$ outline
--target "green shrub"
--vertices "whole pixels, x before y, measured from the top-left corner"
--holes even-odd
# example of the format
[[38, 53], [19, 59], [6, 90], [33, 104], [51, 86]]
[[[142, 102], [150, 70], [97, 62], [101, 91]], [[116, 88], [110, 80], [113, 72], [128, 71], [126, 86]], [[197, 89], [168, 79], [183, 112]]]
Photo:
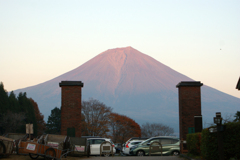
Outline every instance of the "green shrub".
[[217, 133], [210, 133], [208, 129], [203, 129], [202, 132], [201, 147], [200, 146], [201, 150], [201, 155], [204, 159], [209, 160], [207, 159], [216, 160], [220, 159], [218, 157], [218, 150], [217, 137]]
[[236, 159], [240, 159], [240, 122], [231, 122], [226, 124], [225, 132], [223, 132], [224, 148], [224, 153], [225, 159], [235, 158]]
[[188, 134], [187, 137], [187, 143], [188, 153], [190, 154], [199, 156], [201, 153], [200, 149], [201, 141], [201, 133], [191, 133], [193, 134]]
[[[224, 124], [225, 126], [225, 130], [223, 133], [223, 139], [224, 155], [224, 159], [228, 160], [232, 158], [239, 159], [240, 159], [240, 122], [232, 122], [230, 123]], [[214, 160], [218, 160], [219, 159], [218, 150], [218, 144], [217, 133], [210, 133], [208, 129], [204, 129], [202, 132], [201, 151], [201, 155], [204, 159], [208, 160], [209, 159]]]

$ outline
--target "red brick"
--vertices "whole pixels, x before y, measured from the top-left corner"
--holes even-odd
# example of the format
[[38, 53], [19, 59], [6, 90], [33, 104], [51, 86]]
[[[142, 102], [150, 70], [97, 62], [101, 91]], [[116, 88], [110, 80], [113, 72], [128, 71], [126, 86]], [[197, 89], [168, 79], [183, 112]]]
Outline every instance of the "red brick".
[[188, 133], [188, 128], [190, 127], [194, 127], [194, 116], [200, 116], [201, 114], [201, 92], [200, 88], [203, 84], [199, 82], [193, 82], [180, 82], [177, 86], [179, 89], [179, 125], [180, 139], [186, 140], [186, 136]]
[[83, 87], [83, 83], [80, 81], [63, 81], [59, 84], [62, 90], [61, 94], [61, 104], [62, 102], [61, 109], [61, 135], [67, 135], [67, 128], [75, 128], [75, 136], [77, 137], [81, 137], [81, 88]]

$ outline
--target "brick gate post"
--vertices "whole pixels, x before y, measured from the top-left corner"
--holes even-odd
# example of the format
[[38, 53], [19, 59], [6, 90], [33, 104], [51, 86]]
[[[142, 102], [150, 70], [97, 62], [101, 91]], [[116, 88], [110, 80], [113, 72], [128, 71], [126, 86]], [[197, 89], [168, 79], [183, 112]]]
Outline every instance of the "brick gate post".
[[59, 83], [59, 87], [60, 86], [62, 91], [61, 92], [61, 135], [65, 135], [77, 137], [81, 137], [81, 90], [83, 86], [83, 83], [80, 81], [61, 81], [61, 83]]

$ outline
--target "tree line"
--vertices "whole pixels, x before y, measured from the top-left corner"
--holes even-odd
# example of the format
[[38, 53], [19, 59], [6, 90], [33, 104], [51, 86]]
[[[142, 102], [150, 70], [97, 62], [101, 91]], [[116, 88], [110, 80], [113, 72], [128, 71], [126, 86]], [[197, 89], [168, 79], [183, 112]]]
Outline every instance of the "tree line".
[[[124, 142], [128, 139], [132, 137], [141, 137], [141, 127], [132, 119], [124, 115], [122, 115], [112, 112], [112, 108], [107, 106], [103, 103], [98, 100], [91, 98], [89, 100], [85, 101], [82, 102], [81, 116], [81, 120], [82, 136], [95, 136], [106, 137], [110, 138], [115, 142], [123, 143]], [[46, 123], [47, 128], [47, 132], [54, 134], [60, 134], [61, 120], [61, 109], [57, 107], [56, 107], [51, 111], [51, 115], [49, 116], [47, 124]]]
[[[174, 129], [166, 125], [159, 123], [146, 123], [141, 126], [132, 119], [124, 115], [121, 115], [117, 113], [112, 112], [112, 108], [107, 106], [103, 103], [95, 99], [91, 98], [88, 100], [82, 102], [81, 121], [82, 132], [82, 136], [95, 136], [106, 137], [111, 138], [113, 142], [122, 143], [126, 142], [129, 138], [134, 137], [144, 137], [165, 136], [169, 136], [174, 134]], [[47, 125], [48, 133], [56, 134], [60, 134], [61, 120], [61, 108], [55, 107], [51, 112], [51, 114], [48, 119]]]
[[[171, 127], [164, 125], [160, 123], [146, 123], [141, 126], [132, 119], [124, 115], [119, 114], [112, 111], [114, 109], [95, 99], [91, 98], [90, 99], [82, 102], [81, 116], [81, 120], [82, 136], [95, 136], [106, 137], [111, 138], [114, 142], [123, 143], [127, 140], [132, 137], [143, 137], [164, 136], [173, 135], [174, 131]], [[52, 110], [47, 122], [47, 124], [44, 120], [44, 116], [40, 112], [37, 104], [32, 98], [28, 98], [26, 92], [20, 92], [18, 96], [15, 95], [13, 91], [9, 93], [5, 90], [2, 81], [0, 84], [0, 134], [11, 133], [26, 133], [26, 124], [32, 123], [34, 128], [34, 136], [45, 134], [43, 133], [56, 134], [61, 134], [61, 108], [56, 107]]]
[[4, 88], [4, 86], [2, 82], [0, 84], [0, 134], [9, 133], [25, 133], [26, 131], [26, 124], [30, 123], [33, 124], [34, 135], [38, 135], [43, 134], [43, 133], [45, 129], [45, 121], [43, 120], [44, 116], [40, 113], [37, 103], [32, 99], [31, 98], [27, 98], [27, 96], [26, 92], [22, 93], [22, 92], [19, 93], [17, 97], [16, 96], [13, 91], [8, 94], [8, 93]]

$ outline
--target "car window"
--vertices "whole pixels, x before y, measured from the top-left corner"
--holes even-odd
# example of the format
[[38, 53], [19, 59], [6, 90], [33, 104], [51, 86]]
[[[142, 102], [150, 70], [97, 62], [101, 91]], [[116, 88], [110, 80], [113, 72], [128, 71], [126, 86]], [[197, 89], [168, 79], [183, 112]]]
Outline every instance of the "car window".
[[146, 145], [144, 144], [150, 140], [146, 140], [140, 143], [144, 145]]
[[150, 144], [154, 142], [159, 142], [159, 141], [158, 137], [157, 139], [153, 139], [149, 142]]
[[161, 139], [160, 142], [162, 144], [172, 144], [172, 139]]
[[131, 145], [135, 145], [140, 143], [142, 142], [132, 142]]
[[175, 139], [172, 139], [172, 144], [174, 144], [178, 142], [180, 140]]
[[95, 139], [93, 144], [100, 144], [106, 140], [100, 139]]
[[94, 143], [94, 139], [92, 139], [88, 140], [89, 145], [90, 144], [93, 144]]
[[147, 145], [148, 143], [152, 144], [151, 143], [156, 141], [159, 142], [159, 138], [155, 138], [142, 142], [143, 145]]

